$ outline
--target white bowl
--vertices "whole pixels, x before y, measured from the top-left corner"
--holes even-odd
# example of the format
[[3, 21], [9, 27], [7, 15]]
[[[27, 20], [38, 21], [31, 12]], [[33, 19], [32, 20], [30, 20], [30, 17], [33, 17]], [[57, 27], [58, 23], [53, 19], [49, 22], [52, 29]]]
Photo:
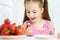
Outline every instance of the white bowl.
[[0, 36], [0, 39], [17, 39], [26, 37], [26, 35], [21, 35], [17, 36]]

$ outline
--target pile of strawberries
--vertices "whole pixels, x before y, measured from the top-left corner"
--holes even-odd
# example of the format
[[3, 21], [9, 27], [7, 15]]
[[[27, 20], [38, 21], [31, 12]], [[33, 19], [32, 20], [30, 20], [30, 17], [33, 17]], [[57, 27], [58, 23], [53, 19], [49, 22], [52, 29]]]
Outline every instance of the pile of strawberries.
[[11, 24], [9, 19], [5, 19], [3, 24], [1, 25], [0, 30], [0, 35], [6, 36], [13, 35], [24, 35], [25, 33], [24, 25], [23, 27], [22, 25], [16, 26], [16, 23], [13, 23]]

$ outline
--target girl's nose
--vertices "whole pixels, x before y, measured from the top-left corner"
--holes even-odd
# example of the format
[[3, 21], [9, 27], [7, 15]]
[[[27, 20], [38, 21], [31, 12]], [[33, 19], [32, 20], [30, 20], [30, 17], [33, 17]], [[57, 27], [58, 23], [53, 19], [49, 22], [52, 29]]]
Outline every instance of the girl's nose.
[[30, 16], [31, 19], [32, 17], [33, 19], [34, 15], [31, 11]]

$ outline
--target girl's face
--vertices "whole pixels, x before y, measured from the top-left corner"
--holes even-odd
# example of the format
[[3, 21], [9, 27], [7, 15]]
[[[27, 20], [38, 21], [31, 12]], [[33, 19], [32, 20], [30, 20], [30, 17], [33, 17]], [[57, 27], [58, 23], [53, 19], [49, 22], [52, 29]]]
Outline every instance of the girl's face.
[[41, 17], [43, 10], [42, 11], [43, 8], [38, 6], [41, 5], [37, 2], [31, 2], [29, 3], [30, 2], [26, 3], [26, 14], [29, 19], [33, 22], [35, 22], [41, 19], [43, 17]]

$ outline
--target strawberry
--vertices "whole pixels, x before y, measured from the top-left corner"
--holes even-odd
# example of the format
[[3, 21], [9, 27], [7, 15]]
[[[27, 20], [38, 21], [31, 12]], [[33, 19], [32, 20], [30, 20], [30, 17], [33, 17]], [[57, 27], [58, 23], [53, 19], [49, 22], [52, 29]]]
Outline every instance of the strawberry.
[[10, 20], [8, 18], [4, 20], [4, 24], [6, 24], [10, 25]]
[[16, 35], [23, 35], [25, 32], [25, 30], [23, 26], [19, 25], [18, 27], [17, 25], [16, 31]]
[[15, 33], [16, 25], [14, 22], [13, 24], [11, 24], [8, 28], [12, 31], [10, 32]]
[[5, 29], [1, 31], [1, 35], [6, 36], [8, 36], [10, 34], [10, 30], [7, 28], [5, 28]]

